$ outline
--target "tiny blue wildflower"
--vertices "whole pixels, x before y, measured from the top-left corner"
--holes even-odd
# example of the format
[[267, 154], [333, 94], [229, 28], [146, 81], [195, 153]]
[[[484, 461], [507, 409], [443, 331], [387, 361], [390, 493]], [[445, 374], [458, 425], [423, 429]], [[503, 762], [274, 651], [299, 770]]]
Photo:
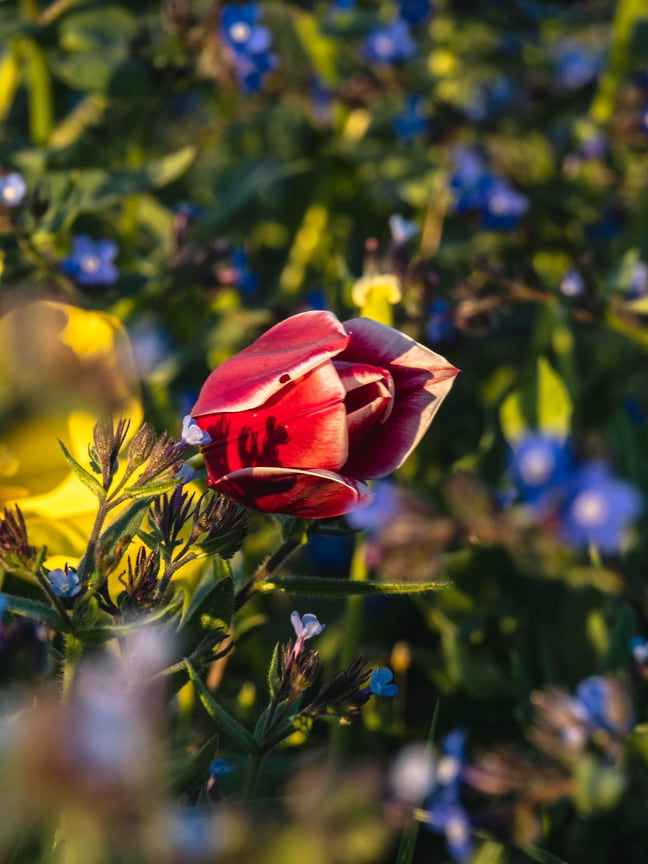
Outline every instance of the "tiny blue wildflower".
[[400, 214], [395, 213], [390, 216], [388, 222], [392, 240], [397, 245], [402, 245], [406, 243], [414, 237], [420, 232], [419, 226], [415, 222], [407, 220]]
[[426, 325], [426, 334], [429, 342], [435, 344], [453, 342], [456, 336], [456, 328], [452, 316], [452, 310], [450, 304], [441, 298], [437, 298], [431, 305], [429, 309], [430, 316]]
[[399, 0], [399, 17], [411, 25], [416, 25], [426, 20], [432, 13], [434, 8], [431, 0]]
[[482, 223], [485, 228], [496, 230], [507, 230], [513, 228], [518, 223], [519, 219], [529, 208], [528, 198], [514, 189], [508, 182], [500, 178], [495, 177], [487, 189], [485, 204], [482, 214]]
[[579, 683], [576, 689], [575, 697], [584, 712], [587, 724], [596, 729], [601, 729], [613, 735], [624, 735], [631, 731], [634, 725], [634, 720], [631, 714], [627, 691], [620, 680], [612, 677], [590, 676]]
[[648, 664], [648, 642], [638, 635], [630, 640], [629, 644], [634, 660], [641, 666]]
[[400, 19], [397, 19], [389, 24], [378, 28], [370, 32], [365, 41], [364, 54], [368, 60], [377, 64], [390, 64], [408, 59], [416, 52], [416, 45], [411, 36], [407, 22]]
[[394, 696], [398, 693], [398, 686], [392, 683], [393, 673], [388, 667], [378, 667], [372, 672], [370, 680], [370, 690], [373, 695], [389, 697]]
[[225, 776], [235, 771], [236, 767], [229, 764], [225, 759], [220, 758], [213, 761], [209, 767], [209, 771], [212, 776], [217, 777]]
[[606, 553], [614, 553], [618, 551], [624, 536], [631, 523], [638, 517], [642, 509], [642, 500], [638, 491], [630, 484], [612, 477], [608, 466], [601, 462], [592, 462], [582, 467], [575, 476], [561, 511], [563, 535], [567, 543], [575, 547], [586, 548], [592, 545]]
[[509, 468], [513, 482], [522, 501], [531, 504], [542, 503], [550, 493], [560, 491], [571, 478], [572, 466], [571, 454], [567, 445], [559, 439], [539, 433], [530, 433], [518, 442], [513, 449], [510, 457]]
[[76, 596], [81, 590], [81, 584], [76, 569], [66, 566], [65, 569], [58, 568], [51, 570], [46, 574], [55, 595], [64, 598], [68, 598]]
[[554, 49], [554, 60], [559, 83], [561, 87], [567, 90], [577, 89], [593, 81], [598, 75], [602, 66], [602, 56], [597, 52], [570, 40], [566, 40]]
[[400, 508], [396, 484], [389, 481], [377, 481], [372, 490], [374, 496], [369, 505], [346, 514], [346, 518], [353, 530], [362, 530], [372, 535], [378, 533], [387, 523], [391, 521]]
[[468, 815], [460, 800], [460, 792], [461, 778], [465, 761], [465, 732], [460, 729], [449, 734], [442, 743], [442, 753], [436, 766], [434, 787], [430, 796], [424, 804], [425, 823], [431, 830], [444, 834], [448, 851], [455, 861], [463, 861], [470, 857], [473, 845], [470, 834], [470, 823]]
[[205, 446], [211, 443], [212, 439], [209, 433], [201, 429], [191, 415], [185, 415], [183, 419], [182, 430], [182, 438], [187, 444], [195, 446]]
[[21, 174], [12, 172], [0, 177], [0, 203], [11, 208], [20, 205], [26, 195], [27, 189], [27, 185]]
[[248, 268], [248, 257], [246, 252], [242, 249], [238, 249], [233, 252], [231, 259], [231, 263], [234, 273], [234, 280], [237, 286], [243, 295], [252, 295], [258, 290], [259, 284], [258, 277]]
[[302, 618], [297, 611], [293, 611], [290, 616], [292, 625], [299, 640], [305, 641], [320, 634], [326, 625], [319, 622], [317, 617], [311, 613], [305, 613]]
[[428, 129], [430, 125], [430, 119], [424, 109], [424, 104], [422, 98], [417, 94], [409, 94], [405, 100], [405, 107], [399, 114], [394, 117], [393, 124], [394, 131], [399, 139], [408, 142], [425, 133]]
[[106, 240], [93, 241], [88, 235], [80, 235], [74, 238], [72, 252], [62, 262], [62, 270], [82, 286], [108, 285], [114, 283], [118, 276], [118, 271], [113, 262], [118, 252], [117, 246], [113, 242]]
[[585, 283], [582, 275], [577, 269], [570, 269], [562, 277], [559, 287], [562, 294], [568, 297], [579, 297], [583, 295], [585, 291]]
[[183, 463], [182, 467], [178, 470], [173, 478], [179, 480], [181, 485], [187, 484], [197, 477], [197, 472], [193, 469], [191, 465], [187, 463]]
[[232, 4], [224, 7], [221, 18], [221, 28], [235, 67], [237, 79], [242, 90], [249, 93], [258, 91], [263, 85], [266, 74], [278, 65], [278, 58], [271, 52], [272, 38], [270, 31], [257, 23], [261, 14], [258, 4], [250, 4], [243, 6]]

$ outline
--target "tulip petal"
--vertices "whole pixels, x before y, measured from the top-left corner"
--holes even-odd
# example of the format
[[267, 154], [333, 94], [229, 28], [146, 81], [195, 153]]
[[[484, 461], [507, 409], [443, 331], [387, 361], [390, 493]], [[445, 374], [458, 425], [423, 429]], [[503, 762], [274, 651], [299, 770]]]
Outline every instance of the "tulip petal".
[[198, 417], [198, 425], [211, 436], [211, 443], [202, 448], [210, 480], [215, 480], [222, 476], [241, 469], [259, 466], [339, 469], [348, 457], [348, 442], [344, 388], [331, 361], [327, 361], [306, 375], [296, 384], [289, 384], [256, 410], [237, 413], [226, 413]]
[[364, 483], [326, 470], [306, 470], [285, 468], [259, 467], [242, 469], [213, 481], [210, 485], [223, 494], [246, 506], [267, 512], [277, 512], [305, 518], [327, 518], [341, 515], [369, 503], [371, 499], [371, 492]]
[[350, 457], [356, 446], [364, 446], [364, 441], [371, 428], [376, 422], [385, 423], [391, 413], [393, 405], [394, 387], [393, 379], [388, 371], [377, 366], [333, 360], [333, 364], [346, 391], [345, 406], [347, 414], [347, 426]]
[[215, 369], [204, 384], [191, 414], [195, 418], [215, 413], [242, 411], [258, 407], [288, 384], [300, 378], [342, 351], [349, 341], [348, 335], [334, 314], [328, 311], [310, 310], [293, 316], [275, 325], [248, 347]]
[[392, 414], [384, 424], [375, 424], [362, 441], [362, 446], [351, 452], [348, 461], [341, 469], [344, 473], [364, 479], [372, 479], [386, 476], [400, 466], [414, 449], [429, 426], [459, 371], [443, 357], [398, 331], [367, 318], [359, 318], [344, 322], [344, 327], [351, 337], [348, 347], [338, 355], [335, 362], [372, 363], [389, 371], [394, 381], [394, 396]]

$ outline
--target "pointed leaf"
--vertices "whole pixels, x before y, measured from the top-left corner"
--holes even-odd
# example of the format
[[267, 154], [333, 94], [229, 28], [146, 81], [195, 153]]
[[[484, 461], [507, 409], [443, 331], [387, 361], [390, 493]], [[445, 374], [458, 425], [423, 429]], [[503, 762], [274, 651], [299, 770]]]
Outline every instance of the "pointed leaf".
[[547, 435], [564, 440], [569, 436], [572, 406], [567, 387], [545, 358], [541, 357], [538, 361], [538, 385], [537, 410], [538, 426], [541, 431]]
[[56, 610], [50, 606], [39, 601], [5, 594], [2, 595], [6, 610], [14, 614], [34, 619], [42, 622], [54, 629], [64, 632], [70, 632], [71, 628], [70, 624], [62, 618]]
[[200, 783], [204, 781], [209, 771], [210, 766], [219, 748], [219, 740], [218, 735], [213, 735], [195, 754], [183, 754], [179, 757], [168, 762], [166, 768], [166, 773], [169, 778], [169, 785], [177, 795], [190, 791]]
[[59, 439], [59, 444], [70, 467], [75, 474], [88, 489], [100, 499], [104, 497], [105, 493], [103, 488], [96, 478], [85, 469], [74, 459], [65, 446]]
[[129, 497], [136, 498], [152, 498], [175, 489], [180, 481], [176, 479], [169, 480], [155, 483], [145, 484], [138, 486], [134, 485], [126, 488], [125, 492]]
[[190, 678], [203, 705], [216, 726], [223, 732], [238, 746], [247, 753], [252, 754], [257, 753], [258, 749], [257, 744], [250, 732], [220, 705], [215, 700], [202, 681], [190, 661], [186, 659], [185, 663]]

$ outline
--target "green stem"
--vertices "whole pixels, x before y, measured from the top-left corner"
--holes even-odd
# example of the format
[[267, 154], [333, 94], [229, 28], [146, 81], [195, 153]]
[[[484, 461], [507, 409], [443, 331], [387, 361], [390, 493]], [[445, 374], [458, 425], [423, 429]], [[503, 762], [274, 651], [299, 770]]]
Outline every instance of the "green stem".
[[254, 594], [258, 585], [265, 580], [283, 564], [289, 557], [302, 543], [302, 538], [288, 537], [272, 556], [262, 565], [257, 570], [253, 577], [239, 590], [235, 596], [234, 605], [234, 610], [238, 611]]
[[50, 24], [77, 2], [79, 0], [55, 0], [48, 8], [41, 13], [38, 19], [39, 26], [47, 26]]
[[69, 696], [77, 666], [81, 657], [83, 649], [83, 644], [80, 639], [73, 634], [68, 633], [64, 634], [65, 652], [65, 657], [63, 665], [63, 673], [62, 696], [65, 701]]
[[243, 794], [245, 799], [249, 799], [255, 796], [258, 783], [260, 769], [264, 754], [260, 753], [250, 753], [248, 757], [248, 765]]

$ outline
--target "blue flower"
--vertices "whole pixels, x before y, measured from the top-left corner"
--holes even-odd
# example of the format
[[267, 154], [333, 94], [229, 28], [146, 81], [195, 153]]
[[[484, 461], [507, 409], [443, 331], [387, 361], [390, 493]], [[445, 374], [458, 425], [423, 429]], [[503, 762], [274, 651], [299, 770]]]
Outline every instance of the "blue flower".
[[183, 417], [182, 434], [182, 438], [187, 444], [195, 446], [207, 446], [212, 440], [208, 432], [201, 429], [191, 415], [187, 415]]
[[74, 238], [72, 253], [62, 261], [62, 270], [82, 286], [106, 285], [114, 283], [118, 276], [118, 271], [113, 262], [118, 252], [117, 246], [113, 242], [106, 240], [101, 240], [94, 242], [88, 235], [80, 235]]
[[389, 218], [389, 227], [393, 243], [397, 245], [403, 245], [418, 234], [420, 230], [418, 225], [415, 222], [404, 219], [400, 214], [394, 213]]
[[590, 676], [579, 683], [576, 689], [575, 698], [583, 713], [586, 724], [595, 729], [600, 729], [612, 735], [624, 735], [631, 731], [634, 725], [634, 720], [631, 715], [629, 702], [624, 684], [618, 679], [612, 677]]
[[346, 514], [346, 518], [353, 529], [365, 531], [372, 535], [378, 533], [398, 513], [400, 506], [396, 485], [388, 481], [377, 481], [373, 488], [374, 497], [369, 505]]
[[411, 25], [415, 25], [420, 23], [430, 16], [434, 8], [431, 0], [399, 0], [399, 17]]
[[485, 228], [496, 230], [507, 230], [515, 227], [520, 217], [529, 209], [529, 203], [527, 197], [517, 191], [505, 180], [495, 177], [485, 190], [485, 203], [482, 214], [482, 223]]
[[299, 640], [305, 641], [320, 634], [326, 625], [319, 622], [317, 617], [311, 613], [306, 613], [302, 618], [296, 610], [291, 613], [291, 623]]
[[577, 89], [594, 80], [598, 75], [602, 66], [602, 56], [597, 52], [570, 40], [566, 40], [555, 48], [554, 57], [559, 83], [561, 87], [568, 90]]
[[648, 134], [648, 103], [643, 105], [641, 112], [639, 124], [641, 131]]
[[648, 265], [643, 261], [639, 260], [634, 263], [631, 270], [629, 283], [624, 293], [625, 299], [632, 300], [640, 299], [648, 294]]
[[398, 686], [392, 683], [393, 673], [388, 667], [378, 667], [372, 672], [370, 680], [370, 692], [374, 695], [389, 697], [394, 696], [398, 693]]
[[430, 316], [426, 325], [426, 333], [428, 341], [434, 344], [454, 341], [456, 334], [456, 328], [452, 316], [452, 310], [449, 304], [441, 298], [437, 298], [431, 305], [429, 309]]
[[268, 29], [258, 24], [260, 17], [260, 8], [256, 3], [243, 6], [233, 4], [225, 7], [221, 17], [221, 26], [224, 38], [234, 64], [239, 85], [244, 92], [256, 92], [262, 87], [266, 74], [278, 65], [278, 58], [271, 52], [272, 36]]
[[428, 130], [430, 123], [429, 117], [424, 111], [422, 98], [416, 94], [412, 94], [406, 97], [405, 107], [403, 111], [396, 116], [393, 121], [393, 127], [398, 138], [405, 141], [410, 141], [423, 134]]
[[26, 194], [27, 188], [26, 182], [21, 175], [15, 172], [0, 176], [0, 203], [10, 208], [18, 206], [23, 200]]
[[453, 153], [454, 170], [450, 180], [450, 188], [452, 193], [455, 212], [462, 213], [483, 209], [486, 205], [488, 192], [495, 178], [487, 170], [481, 155], [474, 151], [460, 146], [455, 149]]
[[629, 645], [634, 659], [641, 667], [648, 665], [648, 642], [638, 635], [630, 640]]
[[559, 491], [570, 481], [572, 470], [572, 460], [568, 446], [559, 439], [539, 433], [531, 433], [519, 441], [512, 450], [509, 466], [512, 479], [522, 501], [531, 504], [542, 503], [550, 493]]
[[217, 777], [225, 776], [236, 770], [235, 766], [231, 766], [226, 760], [220, 758], [213, 761], [209, 767], [209, 771], [212, 776]]
[[47, 573], [47, 577], [56, 596], [64, 598], [68, 598], [76, 596], [81, 590], [81, 584], [76, 569], [69, 567], [66, 564], [65, 569], [58, 568], [51, 570]]
[[455, 860], [464, 862], [472, 853], [472, 842], [470, 834], [470, 823], [468, 815], [460, 800], [460, 790], [462, 773], [465, 762], [465, 731], [458, 729], [449, 734], [442, 743], [442, 753], [437, 763], [435, 773], [435, 784], [431, 794], [424, 804], [425, 824], [432, 830], [444, 834], [448, 851]]
[[389, 24], [378, 28], [370, 32], [365, 41], [364, 52], [367, 59], [378, 64], [389, 64], [405, 60], [413, 56], [416, 50], [416, 45], [411, 36], [407, 22], [400, 19], [397, 19]]
[[582, 275], [577, 269], [570, 269], [562, 277], [559, 288], [562, 294], [568, 297], [579, 297], [583, 295], [585, 291], [585, 283]]
[[248, 296], [253, 294], [258, 290], [259, 284], [258, 278], [248, 267], [248, 257], [246, 252], [242, 249], [238, 249], [233, 252], [231, 260], [231, 264], [234, 271], [234, 280], [241, 293]]
[[569, 489], [561, 513], [564, 539], [572, 546], [586, 548], [592, 545], [607, 553], [617, 552], [624, 536], [631, 523], [638, 517], [642, 509], [642, 500], [638, 491], [630, 484], [612, 477], [608, 466], [601, 462], [593, 462], [581, 467]]

